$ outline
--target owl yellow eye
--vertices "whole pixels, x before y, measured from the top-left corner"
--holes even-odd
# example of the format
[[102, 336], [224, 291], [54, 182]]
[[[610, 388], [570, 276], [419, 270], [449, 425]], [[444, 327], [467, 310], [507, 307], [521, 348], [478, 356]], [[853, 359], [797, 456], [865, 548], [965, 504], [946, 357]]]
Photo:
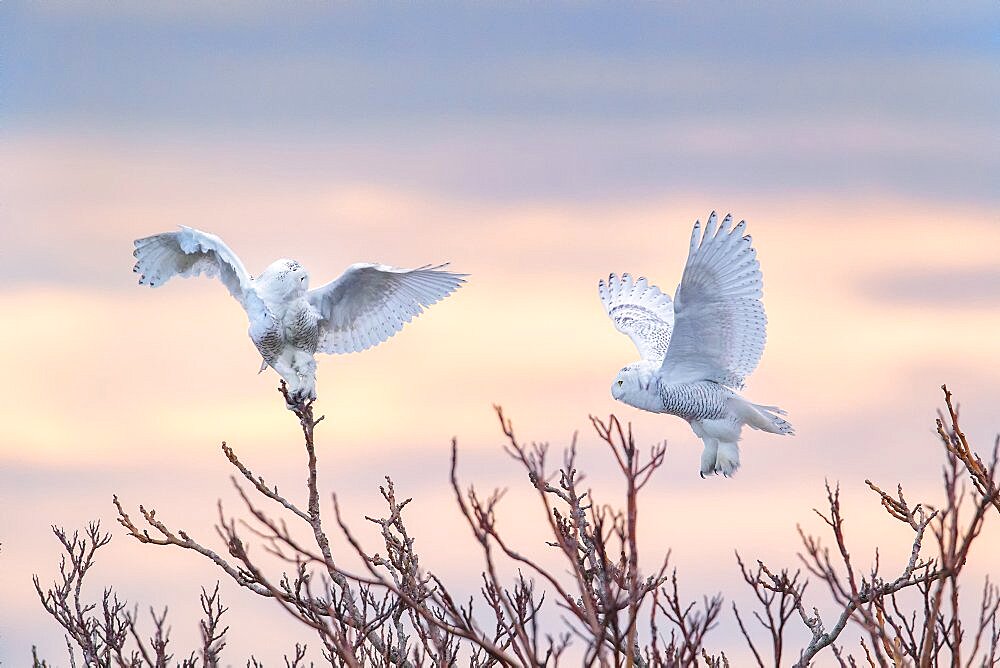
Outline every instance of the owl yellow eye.
[[623, 380], [618, 380], [617, 384], [619, 385], [617, 386], [622, 386], [623, 384]]

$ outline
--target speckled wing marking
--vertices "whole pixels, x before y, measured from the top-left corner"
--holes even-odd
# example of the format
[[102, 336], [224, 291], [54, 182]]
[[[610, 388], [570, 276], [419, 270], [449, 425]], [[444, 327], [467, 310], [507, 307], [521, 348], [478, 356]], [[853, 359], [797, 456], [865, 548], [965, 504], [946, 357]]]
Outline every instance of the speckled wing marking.
[[634, 281], [630, 274], [624, 273], [620, 278], [612, 272], [606, 282], [601, 280], [598, 287], [601, 300], [617, 330], [629, 336], [638, 349], [643, 360], [659, 362], [663, 360], [670, 341], [674, 318], [673, 308], [670, 297], [662, 292], [655, 286], [648, 284], [644, 277]]
[[338, 279], [307, 293], [309, 301], [320, 314], [318, 351], [330, 353], [356, 352], [379, 344], [392, 336], [427, 307], [443, 299], [463, 284], [465, 274], [457, 274], [441, 270], [448, 265], [426, 266], [415, 269], [403, 269], [371, 263], [359, 263], [351, 266]]
[[251, 339], [267, 364], [272, 364], [279, 358], [285, 347], [285, 342], [281, 325], [275, 317], [267, 316], [251, 323], [249, 335]]
[[734, 226], [728, 214], [719, 226], [714, 211], [709, 218], [702, 235], [701, 224], [696, 221], [692, 234], [688, 259], [674, 299], [674, 332], [661, 368], [661, 378], [665, 384], [710, 380], [738, 389], [742, 389], [746, 377], [756, 368], [762, 354], [766, 338], [766, 317], [761, 299], [763, 282], [759, 263], [749, 235], [744, 235], [746, 224], [742, 221]]

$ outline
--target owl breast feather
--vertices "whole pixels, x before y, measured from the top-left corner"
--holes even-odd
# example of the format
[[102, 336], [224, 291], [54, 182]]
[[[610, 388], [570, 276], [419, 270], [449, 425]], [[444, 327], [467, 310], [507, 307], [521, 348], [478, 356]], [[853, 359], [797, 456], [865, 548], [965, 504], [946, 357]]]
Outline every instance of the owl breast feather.
[[727, 415], [727, 400], [733, 393], [725, 387], [710, 381], [697, 381], [699, 382], [664, 385], [660, 386], [660, 396], [663, 402], [665, 412], [675, 415], [689, 421], [693, 420], [718, 419]]
[[296, 301], [286, 312], [283, 321], [285, 338], [287, 343], [297, 349], [313, 353], [317, 350], [319, 338], [319, 315], [316, 311], [304, 298]]

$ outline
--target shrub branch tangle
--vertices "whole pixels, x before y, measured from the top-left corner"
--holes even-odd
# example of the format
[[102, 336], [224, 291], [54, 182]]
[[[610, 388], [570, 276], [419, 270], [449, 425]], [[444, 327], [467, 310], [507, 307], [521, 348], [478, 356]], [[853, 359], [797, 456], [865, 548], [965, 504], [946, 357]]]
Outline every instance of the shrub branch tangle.
[[[137, 522], [114, 497], [120, 524], [140, 543], [190, 550], [213, 563], [231, 580], [263, 598], [272, 599], [311, 632], [325, 664], [341, 666], [558, 666], [729, 666], [729, 659], [707, 641], [724, 608], [721, 594], [688, 603], [680, 596], [677, 572], [668, 570], [669, 553], [651, 573], [640, 570], [638, 524], [640, 494], [665, 460], [665, 444], [640, 452], [630, 429], [615, 418], [590, 420], [626, 483], [621, 507], [596, 504], [577, 469], [576, 438], [562, 454], [561, 467], [551, 470], [549, 446], [521, 441], [500, 408], [496, 409], [506, 441], [505, 452], [525, 470], [549, 529], [545, 544], [525, 551], [500, 529], [497, 510], [504, 492], [481, 493], [459, 482], [456, 442], [452, 443], [450, 477], [456, 503], [481, 552], [483, 567], [478, 597], [458, 598], [441, 578], [424, 567], [403, 516], [412, 499], [399, 499], [390, 477], [380, 489], [385, 505], [381, 516], [365, 518], [379, 529], [380, 545], [376, 552], [364, 545], [343, 516], [336, 494], [325, 526], [318, 486], [314, 431], [323, 418], [314, 418], [312, 403], [293, 404], [284, 386], [280, 389], [300, 421], [306, 451], [307, 503], [304, 509], [256, 474], [224, 442], [221, 449], [237, 473], [231, 479], [248, 517], [237, 520], [218, 506], [217, 533], [226, 549], [223, 554], [160, 519], [154, 510], [139, 506]], [[959, 578], [988, 514], [1000, 510], [996, 476], [999, 438], [987, 465], [967, 444], [951, 394], [944, 387], [947, 412], [936, 421], [945, 456], [941, 505], [910, 504], [899, 485], [892, 495], [866, 480], [887, 514], [913, 532], [908, 548], [892, 555], [904, 562], [900, 570], [884, 575], [878, 551], [870, 568], [859, 568], [847, 545], [838, 487], [826, 485], [827, 512], [816, 511], [833, 538], [829, 545], [801, 528], [800, 570], [774, 569], [759, 561], [752, 567], [737, 553], [736, 562], [756, 604], [750, 613], [733, 605], [734, 620], [757, 666], [810, 666], [822, 651], [841, 666], [993, 666], [1000, 662], [1000, 594], [992, 582], [983, 583], [977, 616], [961, 615]], [[65, 631], [71, 665], [100, 666], [218, 666], [227, 633], [217, 587], [202, 593], [201, 647], [175, 662], [165, 615], [151, 610], [151, 633], [142, 634], [137, 615], [108, 588], [98, 603], [85, 603], [81, 585], [98, 552], [111, 538], [93, 523], [82, 537], [53, 528], [64, 552], [56, 582], [46, 590], [34, 579], [41, 603]], [[334, 557], [328, 529], [332, 521], [361, 570], [353, 573]], [[285, 658], [286, 667], [307, 666], [307, 647], [299, 642]], [[257, 545], [272, 558], [267, 565], [250, 555], [249, 545]], [[806, 595], [809, 578], [821, 585], [820, 601]], [[844, 632], [852, 624], [858, 632], [851, 650]], [[546, 605], [557, 607], [561, 623], [542, 612]], [[832, 602], [837, 608], [832, 616], [819, 613]], [[788, 647], [802, 643], [790, 658]], [[35, 657], [35, 667], [49, 665]]]

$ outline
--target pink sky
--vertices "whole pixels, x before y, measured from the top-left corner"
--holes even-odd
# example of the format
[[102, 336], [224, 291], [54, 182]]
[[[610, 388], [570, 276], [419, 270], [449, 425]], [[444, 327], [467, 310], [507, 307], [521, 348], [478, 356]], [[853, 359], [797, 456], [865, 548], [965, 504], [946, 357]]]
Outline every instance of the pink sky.
[[[991, 404], [1000, 356], [987, 333], [1000, 326], [994, 285], [983, 296], [907, 293], [926, 276], [955, 277], [991, 271], [1000, 233], [989, 211], [875, 198], [838, 204], [805, 197], [779, 202], [741, 196], [732, 208], [747, 219], [762, 261], [769, 326], [769, 347], [745, 394], [787, 408], [799, 435], [787, 440], [749, 431], [743, 443], [744, 467], [733, 481], [697, 478], [699, 442], [682, 421], [614, 404], [608, 389], [617, 369], [637, 357], [629, 341], [614, 330], [597, 301], [595, 280], [613, 270], [644, 274], [669, 291], [679, 278], [690, 224], [721, 197], [713, 193], [595, 205], [561, 201], [502, 204], [360, 184], [220, 178], [207, 184], [203, 171], [224, 175], [252, 152], [185, 172], [183, 154], [152, 160], [98, 147], [20, 147], [25, 169], [5, 174], [21, 219], [16, 241], [78, 272], [105, 271], [103, 282], [24, 280], [0, 292], [3, 309], [18, 326], [0, 333], [7, 350], [22, 349], [30, 332], [30, 353], [11, 356], [2, 401], [13, 409], [0, 428], [0, 456], [10, 490], [3, 519], [6, 653], [18, 657], [32, 641], [58, 656], [59, 632], [42, 617], [27, 575], [52, 576], [57, 558], [49, 523], [74, 527], [98, 517], [117, 535], [92, 586], [116, 581], [129, 599], [172, 607], [178, 640], [192, 637], [196, 586], [217, 576], [193, 556], [137, 546], [115, 531], [110, 496], [116, 492], [130, 507], [148, 503], [177, 525], [211, 541], [216, 497], [235, 505], [218, 443], [225, 439], [260, 472], [289, 490], [297, 488], [302, 457], [295, 422], [279, 402], [273, 373], [255, 375], [258, 357], [245, 335], [244, 314], [221, 286], [205, 279], [173, 281], [157, 291], [136, 287], [129, 252], [132, 237], [169, 229], [180, 220], [222, 234], [254, 272], [279, 255], [300, 259], [323, 282], [352, 261], [373, 259], [405, 266], [451, 259], [455, 269], [473, 274], [468, 285], [376, 350], [320, 360], [321, 454], [326, 491], [337, 491], [355, 517], [374, 511], [381, 475], [393, 474], [402, 492], [417, 497], [412, 526], [429, 566], [469, 585], [479, 565], [446, 486], [448, 439], [458, 436], [467, 481], [514, 488], [506, 504], [515, 518], [531, 497], [518, 472], [503, 454], [491, 404], [502, 403], [524, 437], [562, 443], [579, 428], [591, 482], [599, 489], [617, 490], [602, 449], [587, 429], [586, 415], [615, 413], [633, 423], [642, 443], [669, 441], [668, 464], [651, 489], [647, 513], [647, 556], [671, 547], [692, 594], [734, 589], [738, 581], [731, 550], [792, 565], [797, 521], [810, 526], [809, 507], [822, 504], [822, 480], [842, 480], [854, 539], [873, 545], [890, 526], [863, 490], [863, 477], [932, 493], [940, 459], [930, 430], [942, 380], [962, 397], [969, 433], [984, 447], [996, 426]], [[260, 637], [259, 608], [230, 588], [234, 649]], [[538, 529], [512, 523], [510, 530], [529, 546]], [[986, 532], [979, 555], [1000, 548], [997, 532]], [[273, 609], [275, 639], [289, 632], [280, 612]], [[45, 179], [63, 195], [53, 199], [37, 195]], [[61, 168], [89, 163], [89, 174]]]

